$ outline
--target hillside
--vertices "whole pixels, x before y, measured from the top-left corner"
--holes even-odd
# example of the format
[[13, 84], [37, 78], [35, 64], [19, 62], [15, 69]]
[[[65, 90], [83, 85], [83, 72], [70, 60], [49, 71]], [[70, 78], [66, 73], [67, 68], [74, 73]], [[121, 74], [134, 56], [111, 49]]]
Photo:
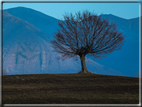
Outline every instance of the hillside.
[[[22, 71], [23, 72], [30, 73], [28, 72], [34, 71], [34, 73], [42, 73], [41, 71], [45, 72], [49, 68], [53, 69], [55, 64], [57, 69], [64, 67], [69, 70], [66, 70], [60, 70], [61, 72], [54, 70], [55, 73], [63, 73], [67, 72], [74, 73], [79, 71], [80, 69], [80, 61], [76, 62], [75, 63], [73, 59], [67, 61], [66, 59], [63, 63], [63, 61], [56, 61], [55, 57], [59, 56], [58, 55], [52, 52], [50, 47], [50, 43], [45, 39], [52, 39], [53, 37], [53, 32], [57, 32], [56, 31], [58, 27], [57, 23], [59, 20], [35, 10], [29, 8], [21, 7], [17, 7], [15, 8], [14, 8], [3, 10], [9, 13], [13, 17], [15, 17], [25, 22], [27, 24], [23, 24], [25, 25], [29, 24], [33, 26], [41, 32], [42, 32], [42, 35], [39, 35], [35, 30], [31, 30], [29, 31], [30, 26], [29, 25], [28, 29], [23, 29], [26, 27], [22, 25], [20, 26], [16, 24], [18, 23], [14, 21], [12, 25], [8, 18], [5, 22], [5, 17], [3, 17], [4, 21], [4, 25], [3, 30], [4, 28], [6, 32], [2, 33], [4, 38], [8, 35], [10, 39], [4, 39], [3, 43], [7, 44], [8, 42], [9, 46], [3, 46], [4, 50], [4, 53], [7, 57], [4, 58], [5, 67], [4, 69], [9, 72], [18, 71], [20, 75], [21, 72], [19, 70], [22, 70], [21, 69], [17, 67], [13, 69], [10, 65], [11, 65], [12, 61], [19, 51], [19, 48], [15, 48], [15, 52], [14, 52], [11, 57], [11, 53], [10, 50], [13, 51], [12, 47], [10, 44], [10, 41], [14, 48], [15, 47], [16, 46], [12, 44], [18, 44], [21, 49], [21, 46], [26, 46], [24, 53], [22, 51], [22, 55], [24, 55], [24, 58], [20, 56], [20, 62], [19, 62], [21, 67], [22, 63], [25, 67], [27, 67], [26, 62], [28, 62], [32, 63], [32, 61], [37, 62], [38, 57], [41, 61], [35, 64], [36, 65], [32, 64], [32, 67], [36, 69], [28, 71], [26, 69]], [[139, 18], [136, 18], [127, 20], [120, 17], [115, 16], [111, 14], [103, 14], [102, 17], [107, 19], [111, 22], [115, 22], [118, 26], [118, 29], [124, 33], [125, 37], [125, 42], [121, 50], [113, 52], [106, 57], [100, 60], [96, 60], [95, 58], [87, 56], [89, 59], [95, 61], [92, 63], [88, 63], [87, 61], [87, 66], [90, 71], [102, 74], [117, 75], [121, 75], [133, 77], [137, 77], [136, 76], [139, 70]], [[32, 60], [28, 59], [29, 60], [25, 60], [26, 57], [31, 58], [33, 52], [29, 51], [29, 49], [34, 49], [35, 44], [37, 44], [37, 48], [40, 54], [34, 57], [32, 57]], [[25, 44], [15, 42], [16, 37], [20, 41], [27, 40], [24, 38], [30, 38]], [[38, 34], [40, 39], [36, 39], [36, 43], [32, 44], [29, 43], [33, 40], [30, 40], [37, 37]], [[47, 58], [47, 60], [43, 61], [40, 57], [40, 55]], [[73, 66], [68, 68], [71, 63]], [[101, 66], [95, 67], [99, 64]], [[49, 67], [44, 68], [45, 65]], [[29, 55], [30, 53], [30, 56], [26, 56]], [[70, 68], [72, 69], [69, 71]], [[16, 28], [18, 29], [13, 29]], [[14, 35], [15, 37], [12, 36]]]
[[[50, 74], [71, 73], [76, 73], [81, 70], [81, 67], [80, 60], [74, 61], [73, 59], [69, 59], [65, 61], [59, 60], [56, 59], [61, 56], [57, 53], [53, 52], [53, 50], [50, 43], [49, 42], [48, 35], [43, 32], [33, 25], [28, 22], [24, 20], [14, 16], [4, 11], [3, 14], [3, 64], [4, 74], [10, 75], [19, 74], [42, 74], [46, 73]], [[117, 71], [99, 64], [94, 61], [90, 59], [87, 59], [86, 62], [87, 62], [88, 70], [94, 72], [98, 74], [115, 75], [123, 75], [123, 74]]]
[[4, 10], [6, 11], [12, 15], [24, 20], [30, 23], [35, 26], [39, 29], [43, 31], [44, 32], [49, 35], [48, 37], [50, 40], [53, 36], [53, 32], [57, 31], [56, 30], [57, 27], [58, 29], [58, 22], [59, 20], [55, 18], [48, 15], [44, 14], [40, 12], [29, 8], [21, 7], [18, 7], [14, 8]]
[[3, 76], [3, 82], [2, 80], [3, 87], [2, 91], [3, 95], [3, 104], [138, 104], [139, 102], [139, 79], [137, 78], [128, 77], [114, 76], [99, 75], [93, 74], [41, 74], [35, 75], [11, 75]]
[[103, 65], [116, 70], [122, 73], [126, 76], [135, 77], [139, 70], [139, 18], [129, 19], [129, 20], [118, 17], [111, 14], [105, 14], [101, 16], [107, 19], [111, 22], [113, 22], [117, 24], [118, 28], [119, 31], [123, 32], [123, 33], [125, 37], [125, 41], [124, 45], [123, 45], [121, 50], [113, 52], [106, 57], [100, 60], [95, 60], [97, 59], [91, 58], [94, 60], [102, 65]]

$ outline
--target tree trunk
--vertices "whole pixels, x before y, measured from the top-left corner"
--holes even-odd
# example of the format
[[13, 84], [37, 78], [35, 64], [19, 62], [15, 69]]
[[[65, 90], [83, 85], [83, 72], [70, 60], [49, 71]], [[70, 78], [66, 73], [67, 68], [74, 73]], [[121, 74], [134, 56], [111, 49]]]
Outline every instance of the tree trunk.
[[81, 73], [88, 73], [88, 72], [85, 61], [85, 55], [81, 55], [80, 57], [82, 70], [81, 69]]

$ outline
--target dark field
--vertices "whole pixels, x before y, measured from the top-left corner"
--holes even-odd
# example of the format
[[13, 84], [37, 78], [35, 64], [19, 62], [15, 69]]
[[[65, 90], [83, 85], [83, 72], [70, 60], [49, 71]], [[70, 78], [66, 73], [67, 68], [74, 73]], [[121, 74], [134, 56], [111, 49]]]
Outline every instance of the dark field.
[[3, 104], [138, 104], [139, 102], [139, 79], [137, 78], [128, 77], [114, 76], [101, 75], [93, 74], [38, 74], [34, 75], [11, 75], [3, 76], [2, 82], [3, 86], [2, 91], [2, 100]]

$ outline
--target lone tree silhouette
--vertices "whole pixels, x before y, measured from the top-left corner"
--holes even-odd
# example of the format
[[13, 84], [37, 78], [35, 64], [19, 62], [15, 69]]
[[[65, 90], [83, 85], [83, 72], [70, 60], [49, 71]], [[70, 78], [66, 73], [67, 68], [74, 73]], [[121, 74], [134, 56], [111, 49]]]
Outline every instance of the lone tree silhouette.
[[80, 72], [85, 73], [89, 72], [87, 69], [85, 61], [85, 56], [88, 55], [93, 56], [98, 59], [100, 59], [104, 57], [108, 54], [114, 51], [119, 50], [120, 50], [124, 42], [124, 35], [120, 32], [118, 31], [117, 26], [115, 23], [110, 23], [108, 20], [104, 19], [101, 16], [103, 15], [98, 16], [95, 14], [88, 11], [84, 11], [82, 12], [78, 12], [74, 14], [76, 15], [70, 14], [65, 14], [64, 17], [64, 21], [59, 21], [58, 24], [60, 28], [55, 34], [54, 39], [50, 41], [55, 52], [59, 53], [63, 56], [61, 57], [64, 61], [64, 59], [74, 57], [78, 58], [78, 56], [80, 57], [82, 69]]

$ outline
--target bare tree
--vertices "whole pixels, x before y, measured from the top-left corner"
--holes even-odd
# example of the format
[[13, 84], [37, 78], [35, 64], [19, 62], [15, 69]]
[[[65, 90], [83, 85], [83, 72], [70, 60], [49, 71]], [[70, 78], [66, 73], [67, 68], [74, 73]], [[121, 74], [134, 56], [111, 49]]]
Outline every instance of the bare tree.
[[55, 39], [51, 40], [52, 47], [54, 48], [54, 51], [60, 53], [62, 56], [63, 60], [67, 58], [76, 57], [76, 58], [79, 56], [81, 60], [81, 64], [82, 68], [81, 72], [86, 73], [88, 72], [85, 61], [85, 56], [88, 55], [93, 56], [98, 59], [105, 57], [108, 54], [114, 51], [119, 50], [120, 50], [124, 42], [124, 34], [123, 36], [122, 32], [119, 32], [115, 23], [110, 23], [108, 20], [104, 19], [101, 16], [103, 15], [97, 16], [96, 14], [86, 11], [82, 11], [84, 12], [78, 12], [74, 14], [76, 15], [70, 14], [65, 14], [64, 17], [64, 21], [60, 21], [58, 24], [60, 28], [55, 34], [54, 38]]

